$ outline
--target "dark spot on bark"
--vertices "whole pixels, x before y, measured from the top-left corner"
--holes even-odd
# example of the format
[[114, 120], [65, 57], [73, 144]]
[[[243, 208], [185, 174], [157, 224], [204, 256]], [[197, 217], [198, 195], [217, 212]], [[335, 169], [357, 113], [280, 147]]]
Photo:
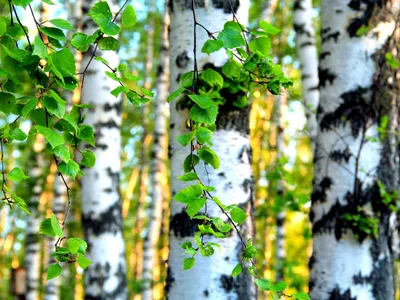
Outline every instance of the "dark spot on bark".
[[339, 287], [335, 287], [337, 288], [333, 289], [329, 296], [329, 300], [357, 300], [357, 297], [353, 298], [351, 295], [350, 289], [347, 290], [343, 293], [340, 292], [340, 288]]
[[213, 5], [214, 7], [219, 9], [223, 9], [224, 13], [229, 14], [233, 12], [236, 13], [238, 8], [239, 8], [239, 0], [212, 0]]
[[[189, 63], [190, 59], [187, 54], [187, 51], [184, 51], [184, 52], [177, 56], [176, 60], [176, 64], [178, 68], [183, 68], [183, 69], [187, 68], [187, 67]], [[178, 80], [179, 82], [179, 79]]]
[[225, 173], [224, 172], [220, 172], [219, 174], [218, 172], [218, 176], [224, 178], [225, 178]]
[[315, 46], [315, 43], [311, 41], [306, 41], [308, 42], [305, 42], [301, 44], [300, 43], [300, 48], [303, 48], [309, 46]]
[[310, 38], [312, 37], [312, 36], [310, 32], [306, 30], [305, 25], [304, 23], [300, 24], [294, 23], [296, 24], [293, 24], [294, 29], [296, 33], [296, 34], [301, 35], [305, 35]]
[[302, 0], [296, 0], [294, 1], [294, 5], [293, 9], [296, 10], [303, 10], [306, 8], [302, 7]]
[[327, 192], [330, 188], [333, 183], [332, 179], [329, 177], [324, 177], [321, 181], [319, 185], [317, 186], [314, 185], [314, 189], [311, 198], [311, 200], [313, 204], [319, 202], [323, 202], [327, 201]]
[[103, 107], [104, 111], [106, 111], [107, 112], [113, 110], [114, 108], [119, 116], [121, 113], [122, 105], [122, 101], [118, 101], [117, 103], [112, 104], [106, 103]]
[[104, 150], [108, 149], [108, 145], [107, 144], [103, 144], [99, 143], [96, 142], [96, 148], [98, 148], [102, 150]]
[[329, 69], [323, 69], [319, 68], [319, 76], [320, 84], [319, 82], [320, 87], [324, 87], [329, 80], [330, 84], [333, 84], [336, 77], [336, 74], [332, 73]]
[[[348, 5], [349, 7], [356, 11], [363, 11], [354, 18], [349, 21], [349, 25], [347, 27], [347, 31], [350, 37], [357, 37], [357, 32], [360, 28], [364, 26], [368, 26], [369, 22], [372, 17], [377, 6], [382, 7], [385, 1], [380, 0], [376, 1], [366, 0], [351, 0]], [[360, 7], [363, 5], [364, 7]]]
[[110, 188], [106, 188], [102, 190], [106, 193], [112, 193], [113, 190]]
[[335, 10], [336, 14], [340, 14], [344, 12], [343, 11], [342, 9], [337, 9]]
[[321, 52], [320, 57], [321, 60], [325, 59], [327, 56], [331, 55], [331, 52], [327, 51], [323, 52]]
[[310, 78], [311, 78], [311, 75], [307, 74], [302, 74], [301, 77], [302, 81], [303, 80]]
[[172, 148], [171, 145], [168, 145], [168, 157], [170, 160], [173, 154]]
[[330, 153], [329, 157], [334, 161], [338, 163], [340, 163], [344, 161], [347, 163], [348, 163], [350, 158], [352, 155], [348, 146], [343, 150], [334, 150]]
[[170, 224], [170, 231], [172, 231], [176, 237], [184, 238], [185, 237], [193, 237], [198, 229], [198, 225], [202, 224], [202, 220], [199, 220], [195, 219], [191, 220], [187, 214], [183, 209], [181, 213], [179, 213], [175, 214], [172, 218]]
[[228, 294], [233, 288], [233, 284], [234, 284], [232, 276], [225, 275], [221, 275], [220, 280], [222, 289], [223, 288]]
[[208, 298], [209, 294], [208, 290], [204, 290], [204, 292], [203, 293], [206, 298], [207, 296]]
[[319, 86], [315, 86], [308, 88], [308, 91], [312, 91], [319, 90]]
[[242, 186], [245, 192], [248, 193], [249, 191], [249, 189], [253, 183], [254, 182], [250, 179], [245, 179], [242, 184]]
[[333, 39], [337, 44], [338, 40], [339, 36], [340, 38], [340, 32], [338, 31], [324, 35], [322, 35], [322, 42], [324, 43], [328, 41], [329, 40]]
[[171, 288], [173, 283], [175, 280], [170, 267], [168, 267], [167, 270], [166, 284], [165, 289], [167, 295], [168, 293], [169, 292]]
[[348, 6], [354, 10], [360, 10], [361, 5], [361, 1], [359, 0], [353, 0], [349, 2]]
[[330, 130], [341, 125], [344, 127], [349, 121], [351, 128], [353, 137], [356, 138], [363, 127], [368, 117], [369, 118], [376, 119], [376, 114], [375, 110], [370, 108], [369, 101], [370, 101], [369, 96], [370, 89], [358, 87], [357, 89], [342, 94], [341, 97], [343, 101], [335, 111], [331, 113], [325, 114], [320, 123], [320, 127], [321, 131]]
[[229, 261], [230, 259], [227, 255], [224, 259], [225, 261]]

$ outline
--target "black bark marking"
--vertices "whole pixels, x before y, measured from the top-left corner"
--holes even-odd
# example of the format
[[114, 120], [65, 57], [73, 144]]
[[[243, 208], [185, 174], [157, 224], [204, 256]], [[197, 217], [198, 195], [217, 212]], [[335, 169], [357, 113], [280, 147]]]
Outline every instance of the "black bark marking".
[[219, 177], [226, 178], [225, 173], [223, 172], [221, 172], [217, 174]]
[[225, 275], [221, 275], [220, 280], [221, 286], [226, 292], [227, 293], [231, 292], [234, 286], [234, 281], [232, 276]]
[[337, 43], [340, 36], [340, 32], [339, 31], [335, 31], [337, 32], [330, 33], [326, 35], [322, 35], [322, 42], [324, 43], [332, 39]]
[[330, 84], [333, 84], [337, 76], [332, 72], [328, 69], [323, 69], [319, 68], [319, 77], [320, 81], [319, 86], [321, 87], [325, 87], [328, 81], [329, 81]]
[[249, 191], [250, 189], [251, 191], [251, 187], [253, 184], [253, 180], [251, 179], [245, 179], [242, 184], [242, 186], [245, 192], [248, 193]]
[[301, 44], [300, 43], [300, 48], [303, 48], [309, 46], [315, 46], [315, 43], [311, 41], [306, 41], [308, 42], [305, 42]]
[[175, 280], [175, 279], [171, 270], [171, 267], [168, 267], [167, 272], [166, 282], [165, 291], [167, 295], [171, 288], [173, 283]]
[[355, 298], [351, 297], [351, 294], [350, 289], [347, 290], [343, 293], [340, 292], [340, 289], [341, 288], [337, 287], [336, 288], [332, 290], [329, 296], [329, 300], [357, 300], [356, 296]]
[[[369, 22], [373, 15], [375, 10], [376, 6], [383, 7], [385, 1], [380, 0], [376, 1], [366, 0], [353, 0], [349, 2], [348, 6], [352, 9], [356, 11], [362, 11], [362, 13], [357, 15], [357, 16], [349, 21], [349, 24], [346, 29], [350, 37], [357, 37], [357, 32], [360, 28], [364, 26], [368, 26]], [[361, 5], [366, 6], [361, 8]]]
[[206, 298], [207, 296], [208, 298], [209, 294], [208, 290], [204, 290], [203, 293]]
[[320, 202], [322, 203], [327, 201], [327, 192], [330, 188], [333, 183], [332, 179], [329, 177], [324, 177], [321, 181], [318, 187], [314, 185], [313, 194], [312, 192], [311, 200], [313, 204]]
[[[190, 61], [190, 59], [188, 55], [186, 49], [184, 52], [177, 56], [176, 60], [176, 64], [178, 68], [182, 68], [183, 69], [187, 68]], [[179, 82], [179, 79], [178, 80]]]
[[344, 161], [347, 163], [348, 163], [350, 158], [352, 155], [348, 146], [343, 150], [333, 150], [329, 155], [330, 159], [338, 163], [340, 163]]
[[223, 9], [224, 13], [228, 14], [232, 13], [232, 9], [234, 13], [236, 13], [239, 7], [239, 0], [230, 0], [232, 1], [226, 0], [212, 0], [212, 3], [215, 8], [219, 9]]
[[294, 5], [293, 9], [296, 10], [305, 10], [305, 9], [302, 5], [302, 0], [296, 0], [294, 1]]
[[297, 23], [293, 24], [293, 27], [296, 33], [296, 34], [301, 35], [305, 35], [310, 38], [312, 37], [311, 33], [308, 31], [307, 31], [305, 27], [306, 25], [305, 23], [299, 24], [295, 24]]
[[170, 224], [170, 231], [173, 232], [174, 236], [179, 238], [192, 237], [194, 236], [198, 229], [198, 225], [202, 224], [202, 220], [199, 220], [195, 219], [191, 220], [187, 214], [183, 209], [182, 212], [175, 214], [172, 218]]
[[331, 52], [327, 51], [323, 52], [321, 52], [320, 57], [321, 60], [325, 59], [327, 56], [331, 55]]
[[369, 101], [370, 101], [369, 96], [370, 89], [358, 87], [357, 89], [344, 93], [341, 96], [343, 102], [334, 112], [326, 114], [322, 119], [320, 123], [321, 131], [330, 130], [341, 125], [344, 127], [348, 121], [350, 123], [353, 137], [356, 138], [362, 129], [364, 125], [368, 118], [376, 119], [376, 114], [375, 110], [370, 108]]
[[113, 110], [114, 109], [116, 110], [118, 117], [121, 113], [122, 107], [122, 101], [118, 101], [117, 103], [112, 104], [106, 103], [103, 107], [104, 111], [108, 112], [109, 111]]

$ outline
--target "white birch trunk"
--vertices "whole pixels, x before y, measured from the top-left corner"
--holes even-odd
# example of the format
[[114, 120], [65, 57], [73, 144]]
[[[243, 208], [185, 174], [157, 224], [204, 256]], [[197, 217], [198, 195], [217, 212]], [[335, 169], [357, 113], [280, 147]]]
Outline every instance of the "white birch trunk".
[[151, 152], [151, 172], [150, 172], [152, 187], [152, 200], [149, 208], [150, 212], [147, 235], [144, 241], [143, 274], [144, 287], [142, 293], [142, 300], [149, 300], [153, 299], [153, 292], [152, 287], [153, 271], [157, 264], [158, 256], [157, 257], [158, 244], [161, 232], [163, 204], [165, 197], [163, 193], [167, 184], [166, 179], [167, 167], [166, 169], [167, 151], [167, 130], [166, 126], [169, 113], [166, 101], [169, 89], [169, 42], [168, 38], [169, 20], [168, 9], [164, 12], [162, 42], [160, 54], [160, 63], [156, 89], [157, 95], [155, 101], [154, 113], [155, 117], [153, 146]]
[[[281, 206], [279, 211], [276, 214], [276, 228], [275, 251], [275, 281], [282, 281], [284, 277], [284, 267], [286, 251], [285, 248], [285, 224], [286, 212], [284, 207], [285, 203], [280, 200], [277, 204]], [[281, 95], [275, 97], [277, 120], [278, 124], [276, 142], [277, 159], [277, 163], [280, 164], [280, 160], [284, 157], [285, 145], [285, 137], [284, 135], [286, 123], [287, 99], [286, 93], [282, 88]], [[279, 178], [277, 185], [277, 196], [281, 198], [284, 196], [284, 178]]]
[[40, 268], [40, 250], [41, 248], [39, 238], [40, 219], [39, 204], [40, 197], [42, 193], [44, 184], [44, 177], [42, 173], [42, 170], [44, 166], [44, 162], [43, 153], [42, 154], [44, 143], [38, 136], [34, 146], [36, 154], [32, 159], [35, 163], [31, 170], [30, 175], [33, 185], [33, 190], [31, 198], [27, 201], [30, 213], [27, 217], [26, 237], [25, 246], [25, 258], [24, 262], [27, 276], [26, 280], [27, 284], [26, 300], [37, 300], [39, 296]]
[[[123, 228], [119, 185], [121, 166], [120, 156], [121, 146], [121, 138], [120, 131], [122, 98], [111, 96], [110, 91], [118, 86], [117, 82], [112, 80], [103, 73], [108, 69], [101, 63], [93, 60], [85, 77], [82, 98], [83, 103], [91, 104], [93, 107], [88, 114], [85, 122], [95, 128], [96, 146], [93, 150], [96, 156], [96, 165], [92, 168], [84, 170], [86, 176], [82, 176], [82, 221], [86, 240], [88, 244], [87, 256], [92, 262], [85, 272], [85, 299], [127, 299], [126, 267], [125, 256], [125, 245], [123, 237]], [[106, 59], [113, 68], [119, 65], [119, 59], [117, 53], [113, 51], [107, 51], [103, 53], [96, 53]], [[94, 24], [86, 17], [83, 21], [83, 32], [90, 35], [95, 29]], [[83, 6], [83, 15], [85, 16], [96, 1], [84, 1]], [[86, 66], [93, 50], [89, 49], [83, 56], [82, 66]], [[110, 5], [113, 12], [118, 9]]]
[[[56, 174], [54, 184], [54, 197], [52, 209], [53, 212], [57, 218], [61, 223], [64, 219], [65, 211], [67, 203], [67, 199], [66, 188], [64, 183], [61, 177]], [[45, 291], [44, 300], [58, 300], [60, 296], [60, 289], [62, 278], [65, 278], [62, 273], [61, 275], [51, 280], [48, 280], [45, 287]], [[53, 256], [51, 256], [55, 249], [54, 245], [55, 245], [58, 239], [56, 238], [48, 239], [49, 247], [49, 254], [50, 259], [49, 264], [56, 262]]]
[[265, 20], [269, 22], [271, 21], [273, 13], [278, 3], [278, 0], [267, 0], [269, 1], [264, 1], [264, 7], [262, 11], [260, 19], [263, 20]]
[[[400, 1], [385, 4], [373, 2], [330, 0], [325, 0], [322, 4], [322, 49], [320, 67], [321, 102], [318, 115], [319, 127], [315, 156], [316, 163], [311, 218], [313, 226], [313, 255], [310, 262], [311, 271], [310, 286], [310, 298], [321, 300], [330, 299], [383, 300], [395, 298], [395, 288], [392, 251], [390, 247], [390, 211], [382, 202], [377, 185], [378, 178], [384, 183], [388, 191], [393, 191], [398, 186], [398, 143], [392, 143], [390, 132], [383, 141], [373, 142], [370, 138], [379, 138], [377, 128], [382, 116], [386, 115], [398, 122], [397, 103], [392, 106], [392, 93], [388, 78], [389, 71], [385, 64], [384, 56], [388, 49], [388, 42], [394, 30]], [[374, 217], [378, 222], [379, 235], [374, 238], [344, 218], [344, 214], [356, 215], [358, 207], [362, 209], [363, 217]], [[361, 25], [369, 26], [369, 32], [361, 37], [356, 34]]]
[[296, 32], [296, 44], [298, 56], [301, 66], [302, 90], [302, 96], [305, 106], [307, 121], [307, 130], [310, 140], [312, 149], [314, 152], [315, 144], [315, 140], [317, 135], [318, 127], [316, 116], [319, 100], [318, 58], [315, 34], [315, 30], [313, 24], [312, 0], [297, 0], [294, 2], [293, 21], [293, 25]]
[[[167, 292], [167, 298], [172, 300], [179, 299], [253, 299], [255, 295], [255, 290], [252, 279], [245, 270], [240, 276], [233, 278], [231, 274], [233, 267], [238, 263], [241, 250], [240, 240], [236, 233], [225, 239], [217, 240], [207, 236], [206, 241], [220, 242], [222, 249], [220, 253], [217, 249], [212, 257], [196, 256], [196, 264], [190, 271], [184, 271], [182, 266], [184, 257], [188, 257], [180, 247], [181, 243], [188, 240], [192, 240], [197, 228], [198, 222], [191, 221], [184, 210], [184, 205], [172, 200], [171, 207], [170, 240], [170, 254], [168, 263]], [[219, 156], [222, 166], [217, 170], [213, 170], [208, 166], [210, 185], [216, 187], [217, 195], [225, 205], [239, 204], [251, 215], [251, 211], [253, 199], [251, 160], [249, 137], [248, 110], [244, 109], [238, 110], [221, 107], [213, 140], [213, 148]], [[193, 69], [193, 20], [190, 1], [175, 0], [170, 2], [171, 16], [171, 27], [170, 34], [171, 50], [170, 54], [171, 70], [170, 82], [172, 91], [178, 87], [177, 78], [182, 74]], [[195, 1], [197, 21], [211, 31], [215, 32], [222, 29], [225, 22], [232, 19], [229, 2], [231, 3], [241, 23], [247, 25], [249, 1], [230, 1], [226, 0], [217, 2], [205, 1]], [[186, 120], [188, 116], [188, 109], [177, 108], [175, 100], [171, 105], [171, 130], [170, 134], [171, 180], [172, 196], [185, 186], [176, 177], [183, 174], [183, 161], [190, 152], [189, 147], [182, 147], [177, 141], [177, 136], [187, 131]], [[201, 28], [197, 26], [197, 56], [199, 69], [202, 70], [206, 63], [211, 63], [220, 67], [227, 59], [223, 50], [208, 56], [200, 52], [201, 47], [207, 39], [207, 35]], [[245, 240], [252, 235], [251, 216], [247, 222], [241, 226]], [[209, 216], [221, 216], [220, 210], [209, 202], [208, 211]], [[208, 182], [207, 175], [203, 164], [195, 167], [201, 178]]]

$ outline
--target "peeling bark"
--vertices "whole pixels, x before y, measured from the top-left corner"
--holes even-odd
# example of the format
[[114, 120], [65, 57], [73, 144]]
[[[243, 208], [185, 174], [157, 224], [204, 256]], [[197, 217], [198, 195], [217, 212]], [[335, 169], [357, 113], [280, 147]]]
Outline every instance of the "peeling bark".
[[[355, 1], [325, 0], [322, 5], [323, 37], [320, 71], [321, 102], [318, 112], [319, 132], [316, 144], [314, 190], [312, 198], [312, 209], [310, 217], [313, 224], [313, 255], [310, 261], [311, 274], [310, 283], [310, 294], [312, 299], [367, 299], [378, 300], [395, 299], [395, 290], [393, 256], [391, 245], [392, 219], [393, 213], [382, 201], [377, 184], [377, 179], [384, 183], [388, 192], [394, 191], [398, 185], [398, 141], [389, 130], [385, 136], [379, 134], [378, 127], [382, 117], [386, 115], [394, 131], [398, 131], [398, 99], [390, 83], [391, 73], [386, 65], [384, 56], [395, 39], [394, 33], [399, 9], [399, 3], [384, 1], [373, 2], [365, 1]], [[378, 235], [375, 237], [344, 217], [345, 212], [351, 215], [359, 214], [363, 218], [374, 218], [377, 222]], [[370, 29], [366, 35], [359, 36], [353, 33], [367, 23]], [[374, 142], [371, 138], [377, 138], [380, 142]]]
[[[125, 258], [125, 244], [123, 238], [123, 230], [119, 184], [121, 167], [120, 163], [121, 139], [120, 133], [121, 119], [121, 109], [105, 109], [106, 104], [118, 108], [123, 104], [120, 97], [116, 98], [110, 94], [110, 91], [118, 86], [117, 82], [112, 80], [105, 75], [106, 67], [99, 62], [93, 61], [85, 77], [82, 98], [82, 102], [94, 106], [85, 121], [95, 129], [96, 147], [93, 151], [96, 156], [96, 165], [92, 168], [85, 170], [86, 176], [82, 177], [82, 220], [85, 238], [88, 243], [87, 257], [93, 262], [85, 271], [85, 299], [127, 299], [126, 265]], [[119, 62], [117, 53], [110, 51], [100, 54], [113, 66], [117, 66]], [[88, 17], [83, 18], [83, 33], [90, 34], [94, 31], [95, 27]], [[88, 12], [96, 1], [84, 1], [82, 10]], [[86, 65], [91, 55], [91, 49], [84, 54], [82, 65]], [[111, 10], [115, 11], [114, 5]], [[82, 15], [87, 16], [87, 12]]]
[[[171, 204], [170, 249], [166, 292], [169, 299], [254, 299], [256, 291], [252, 279], [245, 270], [239, 277], [231, 278], [232, 268], [239, 262], [239, 256], [241, 252], [241, 244], [238, 236], [234, 234], [225, 239], [218, 240], [207, 236], [206, 240], [219, 242], [222, 248], [221, 252], [217, 251], [210, 257], [196, 256], [196, 265], [189, 271], [184, 271], [182, 265], [185, 254], [180, 247], [181, 243], [187, 240], [193, 240], [193, 236], [197, 228], [196, 220], [191, 221], [183, 210], [185, 206], [173, 200]], [[208, 177], [204, 165], [199, 165], [196, 169], [200, 177], [206, 180], [215, 187], [222, 202], [227, 205], [235, 203], [240, 205], [252, 216], [253, 196], [253, 183], [251, 167], [251, 153], [249, 139], [248, 109], [240, 110], [228, 105], [220, 107], [217, 128], [213, 138], [213, 149], [219, 155], [221, 162], [221, 168], [215, 171], [208, 167]], [[170, 36], [171, 46], [170, 58], [171, 66], [170, 83], [172, 92], [178, 88], [177, 77], [193, 68], [193, 21], [191, 5], [188, 1], [173, 0], [170, 6], [172, 12]], [[176, 108], [176, 100], [171, 105], [171, 132], [170, 142], [171, 174], [171, 183], [172, 195], [186, 185], [176, 178], [183, 173], [182, 163], [190, 151], [188, 147], [183, 147], [175, 140], [180, 134], [187, 131], [186, 120], [188, 116], [188, 109]], [[229, 1], [224, 0], [207, 2], [196, 1], [196, 11], [197, 21], [213, 32], [220, 30], [225, 22], [232, 19], [229, 7]], [[198, 26], [197, 35], [197, 56], [199, 68], [203, 69], [209, 63], [219, 68], [226, 60], [225, 53], [221, 51], [208, 56], [200, 52], [201, 46], [207, 39], [207, 34]], [[230, 1], [241, 23], [247, 24], [249, 2], [245, 1]], [[240, 226], [245, 239], [252, 236], [253, 230], [251, 216], [246, 223]], [[220, 210], [214, 204], [208, 203], [208, 212], [209, 216], [220, 216]], [[248, 180], [249, 185], [243, 185], [244, 180]]]

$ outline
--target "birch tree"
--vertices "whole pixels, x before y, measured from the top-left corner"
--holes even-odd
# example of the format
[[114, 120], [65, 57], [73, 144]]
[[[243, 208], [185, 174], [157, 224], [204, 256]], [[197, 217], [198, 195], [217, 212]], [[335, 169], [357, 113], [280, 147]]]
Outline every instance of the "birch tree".
[[296, 0], [294, 3], [293, 20], [293, 24], [296, 34], [296, 44], [298, 57], [301, 65], [302, 91], [302, 97], [306, 108], [307, 126], [308, 135], [311, 141], [312, 149], [314, 149], [318, 126], [316, 117], [316, 113], [319, 101], [319, 87], [317, 46], [315, 36], [315, 30], [313, 25], [312, 4], [312, 0]]
[[[239, 256], [241, 249], [241, 243], [239, 238], [235, 233], [219, 242], [222, 248], [221, 252], [216, 251], [211, 257], [198, 257], [195, 266], [189, 271], [183, 271], [182, 264], [185, 255], [180, 246], [183, 241], [193, 237], [200, 223], [190, 219], [182, 204], [173, 201], [171, 205], [170, 244], [170, 254], [168, 262], [167, 295], [168, 299], [250, 299], [255, 297], [255, 289], [248, 273], [244, 272], [234, 279], [231, 275], [232, 269], [239, 261]], [[217, 122], [217, 129], [214, 133], [213, 144], [213, 149], [220, 157], [220, 168], [216, 170], [209, 170], [204, 165], [197, 168], [200, 177], [206, 178], [206, 182], [222, 192], [220, 198], [226, 205], [239, 204], [250, 216], [253, 199], [253, 183], [250, 159], [249, 127], [248, 122], [249, 112], [248, 108], [237, 109], [233, 105], [221, 106]], [[193, 52], [194, 44], [194, 36], [192, 2], [175, 0], [170, 2], [171, 20], [170, 38], [171, 46], [170, 52], [171, 72], [170, 79], [171, 91], [177, 90], [177, 79], [185, 72], [193, 70], [194, 56]], [[232, 9], [242, 24], [247, 25], [249, 1], [231, 2], [227, 0], [216, 2], [193, 1], [197, 21], [212, 32], [221, 31], [225, 22], [232, 19]], [[178, 136], [187, 131], [188, 110], [179, 106], [176, 101], [171, 103], [170, 146], [171, 172], [171, 180], [172, 196], [184, 186], [176, 177], [183, 174], [182, 163], [190, 152], [189, 147], [182, 147], [177, 141]], [[200, 48], [208, 38], [207, 33], [197, 26], [196, 37], [197, 50], [196, 54], [198, 67], [202, 70], [208, 67], [219, 67], [225, 62], [226, 57], [223, 51], [218, 52], [208, 56], [200, 52]], [[252, 230], [251, 218], [248, 218], [247, 223], [240, 226], [246, 237], [251, 236]], [[207, 207], [209, 216], [218, 216], [220, 212], [218, 207], [211, 205]]]
[[318, 116], [319, 132], [316, 145], [314, 191], [312, 197], [312, 210], [311, 215], [313, 235], [313, 253], [310, 263], [311, 270], [310, 293], [312, 299], [395, 299], [395, 281], [392, 250], [390, 244], [394, 213], [391, 208], [395, 198], [393, 193], [398, 187], [398, 138], [394, 133], [398, 131], [398, 96], [394, 93], [393, 73], [385, 60], [385, 55], [399, 41], [395, 31], [399, 21], [399, 2], [376, 2], [325, 0], [322, 4], [322, 49], [319, 74], [321, 99]]
[[[107, 68], [103, 63], [93, 61], [85, 75], [83, 82], [82, 103], [89, 104], [93, 106], [85, 121], [95, 129], [96, 146], [93, 150], [96, 157], [96, 165], [92, 168], [85, 170], [86, 175], [82, 179], [82, 220], [85, 236], [88, 243], [88, 256], [92, 263], [85, 272], [85, 299], [127, 299], [125, 248], [123, 236], [123, 230], [119, 181], [121, 168], [120, 164], [121, 138], [120, 134], [122, 98], [110, 95], [110, 91], [118, 86], [118, 82], [111, 79], [104, 74]], [[119, 61], [117, 53], [113, 51], [102, 52], [102, 56], [112, 66], [118, 66]], [[96, 29], [96, 25], [87, 16], [83, 21], [83, 32], [90, 35]], [[93, 54], [93, 48], [89, 48], [89, 51], [84, 54], [82, 66], [85, 67]], [[83, 1], [84, 17], [96, 1]]]
[[153, 271], [156, 266], [157, 258], [158, 244], [161, 232], [163, 204], [166, 199], [164, 193], [167, 182], [166, 176], [167, 170], [166, 166], [167, 152], [167, 118], [169, 114], [166, 100], [168, 96], [169, 86], [169, 42], [168, 38], [169, 22], [169, 16], [167, 8], [163, 20], [163, 28], [162, 41], [160, 55], [160, 63], [156, 88], [157, 94], [155, 101], [154, 113], [155, 115], [153, 139], [153, 144], [151, 152], [151, 183], [152, 181], [151, 203], [149, 208], [150, 212], [147, 235], [144, 242], [143, 272], [144, 288], [142, 292], [142, 300], [149, 300], [153, 299], [153, 295], [151, 283], [153, 279]]

